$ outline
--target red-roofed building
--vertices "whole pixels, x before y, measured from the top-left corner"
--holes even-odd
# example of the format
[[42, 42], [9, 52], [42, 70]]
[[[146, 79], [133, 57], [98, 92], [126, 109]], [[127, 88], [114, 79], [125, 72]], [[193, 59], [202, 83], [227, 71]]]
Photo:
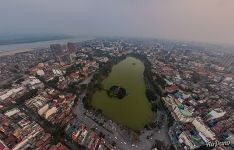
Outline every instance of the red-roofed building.
[[174, 93], [178, 91], [180, 89], [176, 86], [178, 85], [172, 84], [174, 85], [168, 86], [165, 88], [166, 92], [170, 93]]
[[57, 150], [57, 147], [54, 145], [52, 145], [49, 150]]
[[0, 150], [9, 150], [9, 149], [0, 139]]

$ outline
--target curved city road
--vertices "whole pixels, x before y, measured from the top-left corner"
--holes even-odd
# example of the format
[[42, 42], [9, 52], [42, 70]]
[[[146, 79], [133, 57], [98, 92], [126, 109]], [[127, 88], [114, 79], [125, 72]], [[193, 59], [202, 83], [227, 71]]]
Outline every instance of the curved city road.
[[[166, 145], [170, 145], [170, 142], [168, 136], [168, 131], [167, 122], [165, 121], [162, 126], [160, 130], [154, 129], [149, 131], [145, 130], [143, 134], [141, 134], [140, 138], [139, 136], [140, 140], [137, 144], [130, 143], [130, 142], [125, 140], [123, 135], [119, 132], [114, 130], [110, 131], [102, 126], [100, 125], [91, 118], [88, 116], [84, 114], [86, 113], [90, 113], [89, 111], [84, 108], [82, 101], [86, 93], [86, 89], [79, 97], [79, 99], [77, 103], [73, 109], [74, 114], [76, 114], [75, 124], [79, 125], [79, 124], [83, 123], [85, 125], [89, 128], [94, 128], [97, 133], [103, 133], [105, 136], [105, 140], [108, 142], [112, 143], [113, 141], [116, 143], [116, 147], [119, 149], [124, 150], [142, 150], [142, 149], [146, 150], [150, 150], [154, 144], [155, 143], [155, 139], [162, 141], [164, 141]], [[81, 84], [87, 84], [91, 81], [92, 77], [92, 74], [91, 76], [84, 80]], [[151, 135], [151, 139], [147, 139], [147, 135], [148, 136]]]

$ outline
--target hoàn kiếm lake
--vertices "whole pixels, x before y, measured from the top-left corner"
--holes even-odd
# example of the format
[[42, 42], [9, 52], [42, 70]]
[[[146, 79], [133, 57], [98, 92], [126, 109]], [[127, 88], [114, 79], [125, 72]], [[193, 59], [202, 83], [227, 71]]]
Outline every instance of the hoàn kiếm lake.
[[151, 105], [147, 99], [145, 92], [146, 88], [144, 79], [144, 75], [143, 75], [145, 67], [143, 63], [138, 59], [132, 57], [128, 57], [117, 64], [113, 66], [112, 70], [106, 79], [102, 82], [104, 89], [108, 89], [114, 85], [120, 86], [126, 89], [128, 94], [123, 99], [119, 99], [114, 97], [109, 97], [106, 91], [96, 91], [92, 99], [92, 106], [97, 109], [101, 109], [104, 115], [110, 119], [130, 128], [135, 130], [139, 130], [143, 128], [145, 124], [149, 123], [153, 120], [154, 114], [151, 110]]

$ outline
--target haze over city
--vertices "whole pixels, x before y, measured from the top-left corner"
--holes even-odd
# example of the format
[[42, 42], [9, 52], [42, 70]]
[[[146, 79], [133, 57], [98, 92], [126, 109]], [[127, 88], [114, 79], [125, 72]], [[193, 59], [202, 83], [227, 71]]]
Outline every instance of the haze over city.
[[234, 8], [234, 0], [5, 0], [0, 2], [0, 143], [0, 150], [161, 150], [234, 150]]
[[64, 1], [52, 0], [42, 0], [38, 1], [26, 0], [13, 0], [9, 1], [0, 1], [0, 16], [1, 20], [0, 27], [0, 32], [2, 35], [12, 33], [16, 34], [20, 33], [27, 34], [42, 34], [47, 33], [84, 35], [101, 36], [117, 36], [140, 37], [146, 37], [163, 38], [180, 40], [232, 44], [234, 43], [234, 32], [233, 28], [234, 24], [234, 1], [230, 0], [195, 0], [191, 1], [185, 0], [117, 0], [68, 0]]

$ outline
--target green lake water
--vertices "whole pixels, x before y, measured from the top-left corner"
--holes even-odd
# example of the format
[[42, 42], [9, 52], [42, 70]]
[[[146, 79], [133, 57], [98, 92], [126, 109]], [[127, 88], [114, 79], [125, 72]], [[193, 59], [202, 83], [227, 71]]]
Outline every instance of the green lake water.
[[143, 75], [144, 69], [144, 64], [139, 60], [135, 58], [131, 57], [127, 57], [127, 58], [123, 60], [119, 63], [113, 66], [111, 73], [109, 75], [102, 83], [105, 89], [109, 89], [113, 85], [121, 86], [127, 90], [128, 95], [122, 99], [115, 98], [111, 98], [107, 95], [106, 91], [97, 91], [94, 95], [92, 101], [92, 105], [97, 109], [101, 109], [104, 115], [120, 124], [124, 125], [135, 130], [139, 130], [143, 128], [145, 124], [146, 124], [152, 121], [154, 116], [153, 112], [151, 110], [151, 105], [148, 101], [145, 95], [145, 90], [146, 88]]

